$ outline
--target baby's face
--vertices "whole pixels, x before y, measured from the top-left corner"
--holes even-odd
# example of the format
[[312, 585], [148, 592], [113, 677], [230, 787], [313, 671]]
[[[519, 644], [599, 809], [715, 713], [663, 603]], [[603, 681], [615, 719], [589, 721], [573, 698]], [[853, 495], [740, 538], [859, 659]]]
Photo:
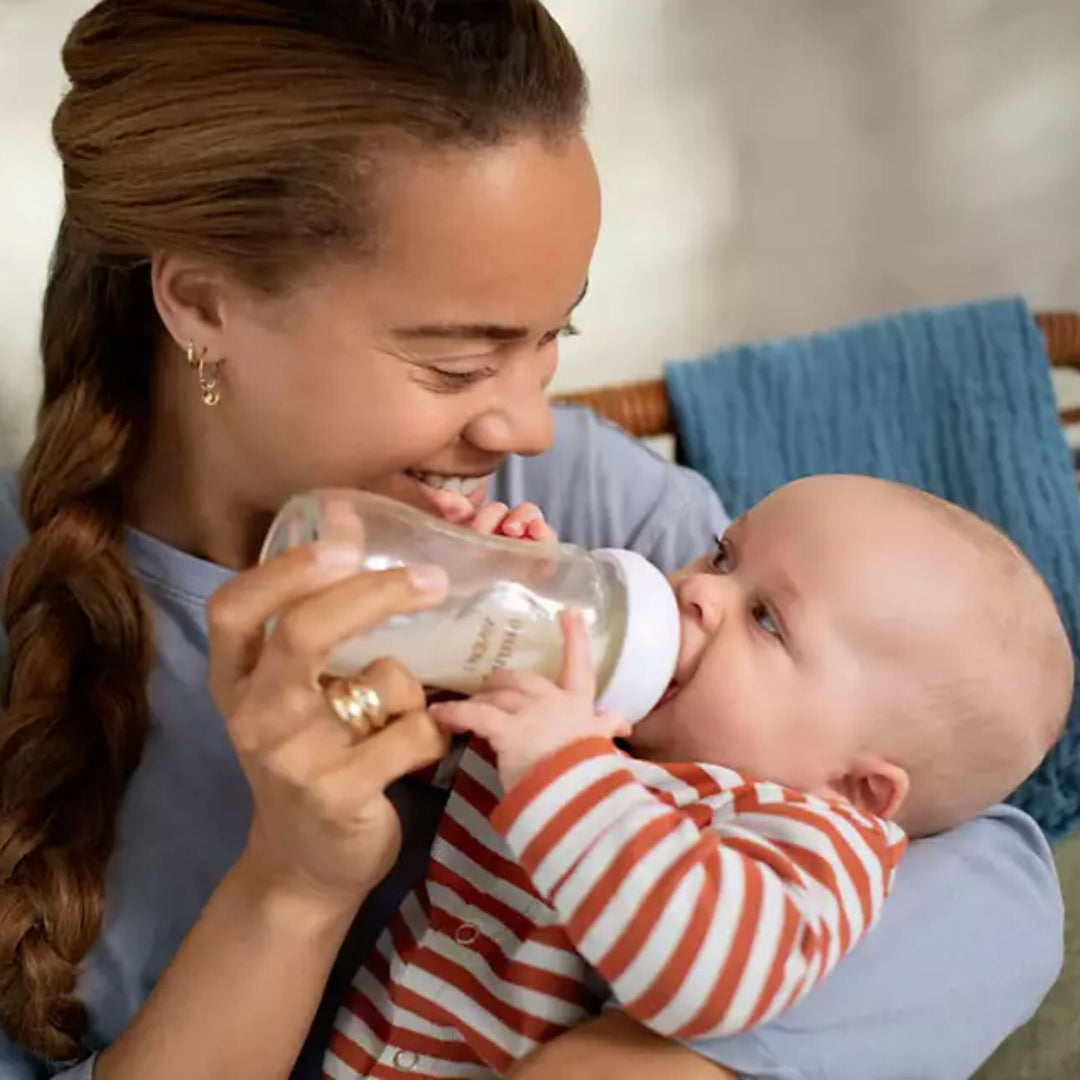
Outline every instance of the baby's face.
[[938, 553], [917, 535], [899, 535], [887, 516], [840, 486], [836, 492], [820, 483], [785, 487], [733, 524], [719, 545], [673, 578], [681, 613], [682, 641], [676, 676], [664, 700], [635, 728], [631, 741], [636, 752], [655, 759], [708, 761], [811, 792], [831, 791], [860, 755], [874, 749], [871, 725], [892, 685], [892, 658], [902, 652], [905, 673], [918, 679], [920, 613], [932, 609], [937, 599], [926, 592], [938, 575], [924, 572]]

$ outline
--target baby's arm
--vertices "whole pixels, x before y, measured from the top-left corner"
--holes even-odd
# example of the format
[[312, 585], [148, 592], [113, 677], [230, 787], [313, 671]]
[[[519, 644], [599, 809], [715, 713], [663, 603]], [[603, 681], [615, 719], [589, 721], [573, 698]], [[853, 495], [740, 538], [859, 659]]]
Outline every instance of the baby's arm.
[[775, 1016], [812, 988], [876, 921], [904, 841], [898, 829], [849, 809], [788, 791], [772, 783], [750, 783], [725, 769], [689, 765], [662, 767], [629, 760], [604, 739], [590, 737], [549, 756], [517, 785], [495, 811], [493, 820], [542, 895], [551, 903], [578, 951], [608, 983], [625, 1012], [660, 1035], [681, 1038], [714, 1038], [732, 1034]]
[[591, 663], [580, 622], [565, 620], [567, 649], [558, 685], [531, 674], [502, 674], [494, 688], [470, 700], [433, 707], [432, 714], [454, 729], [471, 731], [492, 744], [506, 795], [492, 819], [541, 894], [553, 905], [577, 950], [608, 983], [625, 1012], [661, 1036], [711, 1039], [732, 1034], [776, 1015], [808, 991], [876, 921], [904, 840], [898, 829], [846, 807], [807, 797], [774, 784], [749, 782], [727, 769], [692, 765], [656, 766], [620, 755], [610, 737], [623, 727], [617, 718], [594, 713]]

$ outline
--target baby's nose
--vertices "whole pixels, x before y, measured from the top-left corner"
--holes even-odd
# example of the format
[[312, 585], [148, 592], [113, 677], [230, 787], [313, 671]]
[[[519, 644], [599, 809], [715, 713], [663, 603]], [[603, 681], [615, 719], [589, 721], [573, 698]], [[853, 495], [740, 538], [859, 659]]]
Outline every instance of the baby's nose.
[[727, 604], [726, 596], [730, 590], [724, 585], [724, 579], [712, 574], [688, 574], [677, 582], [675, 590], [679, 605], [684, 615], [699, 625], [709, 633], [714, 633], [722, 625]]

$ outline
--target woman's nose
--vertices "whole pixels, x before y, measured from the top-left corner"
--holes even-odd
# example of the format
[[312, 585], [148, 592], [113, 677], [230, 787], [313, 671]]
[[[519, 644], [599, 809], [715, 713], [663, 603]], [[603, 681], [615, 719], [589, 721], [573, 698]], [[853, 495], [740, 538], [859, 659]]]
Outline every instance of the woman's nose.
[[534, 373], [523, 373], [519, 377], [508, 380], [497, 399], [482, 413], [471, 421], [464, 431], [464, 438], [476, 448], [488, 454], [533, 456], [544, 452], [551, 447], [554, 436], [554, 423], [550, 405], [545, 392], [547, 379], [538, 379]]

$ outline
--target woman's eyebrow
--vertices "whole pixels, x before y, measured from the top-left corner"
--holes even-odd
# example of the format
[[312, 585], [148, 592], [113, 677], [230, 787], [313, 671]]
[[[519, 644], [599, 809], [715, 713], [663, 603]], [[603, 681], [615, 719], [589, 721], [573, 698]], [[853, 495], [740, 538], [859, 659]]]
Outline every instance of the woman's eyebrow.
[[[519, 340], [528, 336], [530, 331], [525, 327], [487, 323], [430, 324], [399, 328], [395, 328], [392, 332], [396, 337], [414, 340], [428, 339], [473, 340], [486, 340], [504, 342]], [[587, 294], [589, 284], [587, 280], [578, 297], [567, 311], [567, 316], [579, 306]]]

